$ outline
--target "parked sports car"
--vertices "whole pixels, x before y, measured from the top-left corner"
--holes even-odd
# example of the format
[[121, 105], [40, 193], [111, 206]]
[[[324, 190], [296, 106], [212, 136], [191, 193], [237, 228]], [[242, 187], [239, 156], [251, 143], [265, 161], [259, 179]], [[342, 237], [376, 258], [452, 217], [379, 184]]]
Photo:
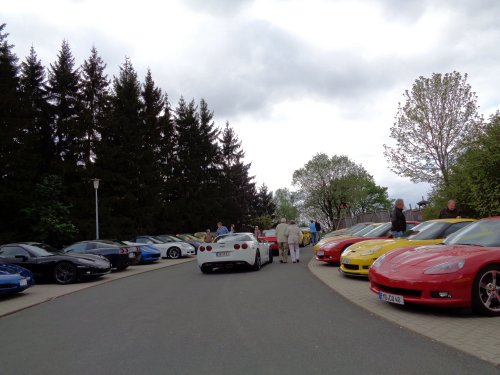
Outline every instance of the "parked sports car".
[[63, 252], [67, 254], [91, 254], [103, 256], [109, 260], [112, 268], [116, 268], [118, 270], [124, 270], [130, 265], [137, 264], [140, 260], [140, 251], [137, 246], [125, 245], [111, 241], [103, 240], [92, 240], [90, 241], [82, 241], [71, 245], [63, 249]]
[[181, 240], [176, 241], [170, 239], [169, 242], [165, 242], [154, 236], [143, 235], [141, 236], [137, 236], [130, 242], [134, 242], [142, 244], [151, 244], [155, 246], [161, 253], [161, 258], [167, 258], [178, 259], [182, 257], [182, 256], [195, 255], [196, 253], [195, 247]]
[[453, 233], [475, 221], [474, 219], [462, 219], [443, 219], [431, 220], [421, 223], [413, 228], [410, 232], [408, 237], [404, 238], [384, 240], [371, 240], [351, 245], [341, 254], [340, 264], [340, 269], [345, 275], [360, 276], [367, 276], [371, 265], [376, 259], [385, 253], [395, 249], [410, 246], [430, 245], [440, 243], [447, 237]]
[[268, 242], [262, 241], [257, 238], [251, 233], [230, 233], [232, 234], [221, 235], [216, 238], [214, 243], [200, 245], [197, 259], [198, 265], [203, 273], [210, 273], [216, 268], [230, 268], [239, 265], [249, 266], [254, 270], [260, 270], [263, 263], [273, 263], [273, 255]]
[[269, 230], [264, 230], [263, 229], [262, 234], [259, 238], [259, 240], [263, 241], [267, 241], [270, 245], [270, 249], [273, 253], [273, 255], [278, 255], [279, 251], [279, 246], [276, 235], [276, 230], [274, 229], [267, 229]]
[[317, 251], [319, 248], [321, 246], [328, 242], [336, 240], [340, 237], [360, 236], [366, 233], [374, 228], [373, 225], [378, 223], [368, 222], [360, 223], [353, 225], [342, 232], [335, 231], [338, 233], [332, 235], [326, 234], [313, 248], [314, 251]]
[[309, 228], [307, 227], [300, 227], [303, 236], [302, 241], [299, 245], [302, 247], [304, 247], [310, 244], [311, 242], [311, 233]]
[[0, 264], [0, 295], [11, 294], [17, 293], [25, 290], [30, 287], [34, 284], [34, 277], [32, 273], [28, 270], [22, 267], [18, 266], [14, 264]]
[[[369, 240], [385, 238], [391, 238], [390, 232], [392, 224], [389, 222], [374, 227], [372, 230], [360, 236], [346, 237], [339, 236], [337, 240], [330, 241], [320, 246], [316, 253], [316, 260], [323, 261], [329, 263], [339, 263], [341, 254], [346, 248], [355, 243]], [[406, 229], [409, 230], [420, 222], [415, 221], [407, 221]]]
[[370, 287], [373, 292], [377, 293], [380, 300], [401, 304], [411, 303], [456, 308], [471, 308], [478, 314], [500, 316], [500, 216], [481, 220], [467, 226], [446, 239], [442, 244], [427, 246], [401, 248], [382, 255], [372, 266], [369, 273]]
[[135, 246], [140, 250], [140, 259], [139, 263], [144, 264], [148, 264], [157, 261], [161, 258], [161, 252], [153, 245], [136, 243], [128, 241], [114, 241], [126, 246], [130, 245]]
[[110, 272], [110, 264], [108, 260], [100, 256], [83, 254], [77, 255], [55, 254], [46, 250], [47, 245], [33, 242], [27, 243], [13, 243], [0, 246], [0, 263], [5, 263], [18, 265], [31, 271], [36, 279], [45, 279], [54, 281], [59, 284], [67, 284], [75, 282], [79, 279], [92, 278], [100, 276]]

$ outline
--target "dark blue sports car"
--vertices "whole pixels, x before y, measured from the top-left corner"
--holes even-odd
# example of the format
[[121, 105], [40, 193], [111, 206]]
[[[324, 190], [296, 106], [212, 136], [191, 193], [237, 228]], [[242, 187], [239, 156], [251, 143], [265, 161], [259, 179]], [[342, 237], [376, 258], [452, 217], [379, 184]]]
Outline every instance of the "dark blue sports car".
[[34, 284], [34, 279], [33, 275], [30, 271], [26, 269], [13, 264], [0, 264], [0, 295], [17, 293], [25, 290], [30, 287]]

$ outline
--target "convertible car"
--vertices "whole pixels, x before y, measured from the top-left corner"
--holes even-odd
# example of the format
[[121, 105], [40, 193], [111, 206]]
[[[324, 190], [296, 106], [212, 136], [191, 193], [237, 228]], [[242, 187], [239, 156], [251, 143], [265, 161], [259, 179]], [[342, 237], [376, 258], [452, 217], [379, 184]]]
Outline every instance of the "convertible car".
[[[316, 258], [317, 260], [329, 263], [339, 263], [341, 254], [346, 248], [356, 243], [364, 241], [385, 238], [391, 238], [390, 232], [392, 224], [389, 222], [374, 227], [372, 230], [360, 236], [346, 237], [337, 237], [338, 239], [326, 243], [316, 251]], [[407, 221], [406, 229], [409, 230], [420, 222], [415, 221]]]
[[224, 235], [217, 237], [214, 243], [201, 245], [198, 252], [197, 261], [201, 271], [208, 274], [217, 268], [232, 268], [239, 265], [249, 266], [256, 271], [260, 270], [263, 263], [273, 263], [273, 255], [268, 242], [259, 240], [251, 233], [233, 233]]
[[46, 250], [47, 245], [33, 242], [27, 243], [13, 243], [0, 246], [0, 263], [5, 263], [18, 265], [31, 271], [36, 279], [41, 279], [52, 280], [59, 284], [67, 284], [75, 282], [79, 279], [90, 278], [94, 278], [110, 272], [110, 264], [108, 260], [100, 256], [96, 255], [79, 254], [77, 255], [55, 254]]
[[376, 259], [385, 253], [395, 249], [410, 246], [430, 245], [440, 243], [447, 237], [453, 233], [475, 221], [474, 219], [462, 219], [444, 219], [430, 220], [419, 224], [407, 233], [407, 237], [403, 238], [383, 240], [373, 240], [365, 241], [349, 246], [341, 255], [340, 264], [340, 269], [344, 274], [354, 276], [367, 276], [371, 265]]
[[0, 295], [12, 294], [20, 292], [30, 287], [34, 284], [34, 278], [32, 273], [28, 270], [24, 268], [18, 266], [14, 264], [0, 264]]
[[428, 246], [402, 248], [389, 252], [377, 259], [369, 270], [370, 287], [380, 300], [401, 304], [411, 303], [456, 308], [472, 308], [474, 312], [485, 315], [500, 316], [500, 216], [481, 220], [471, 224], [452, 235], [441, 244]]

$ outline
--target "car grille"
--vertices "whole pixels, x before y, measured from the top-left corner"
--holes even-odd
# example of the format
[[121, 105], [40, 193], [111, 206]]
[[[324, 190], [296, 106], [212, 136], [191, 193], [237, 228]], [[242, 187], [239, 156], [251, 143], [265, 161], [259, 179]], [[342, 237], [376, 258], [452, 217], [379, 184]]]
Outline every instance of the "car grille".
[[359, 270], [359, 266], [358, 265], [344, 264], [343, 263], [343, 267], [350, 270]]
[[422, 291], [420, 290], [416, 290], [401, 288], [397, 288], [391, 287], [377, 283], [373, 283], [379, 290], [393, 294], [401, 295], [406, 296], [420, 297], [422, 295]]

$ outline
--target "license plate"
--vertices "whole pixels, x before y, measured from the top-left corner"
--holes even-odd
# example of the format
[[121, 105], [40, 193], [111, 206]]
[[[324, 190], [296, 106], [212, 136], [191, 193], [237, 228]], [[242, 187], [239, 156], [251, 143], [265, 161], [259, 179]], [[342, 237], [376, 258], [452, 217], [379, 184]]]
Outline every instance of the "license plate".
[[130, 254], [129, 252], [129, 258], [135, 258], [135, 253], [131, 252]]
[[27, 280], [25, 279], [21, 279], [20, 282], [20, 286], [27, 286], [28, 284]]
[[348, 258], [341, 258], [341, 263], [344, 264], [350, 264], [350, 259]]
[[216, 253], [216, 257], [220, 257], [229, 256], [230, 254], [230, 252], [228, 251], [221, 251], [223, 252], [218, 252]]
[[323, 256], [324, 255], [324, 251], [317, 251], [317, 255], [319, 256]]
[[380, 292], [378, 294], [378, 299], [384, 301], [397, 304], [404, 305], [404, 297], [401, 295], [397, 295]]

